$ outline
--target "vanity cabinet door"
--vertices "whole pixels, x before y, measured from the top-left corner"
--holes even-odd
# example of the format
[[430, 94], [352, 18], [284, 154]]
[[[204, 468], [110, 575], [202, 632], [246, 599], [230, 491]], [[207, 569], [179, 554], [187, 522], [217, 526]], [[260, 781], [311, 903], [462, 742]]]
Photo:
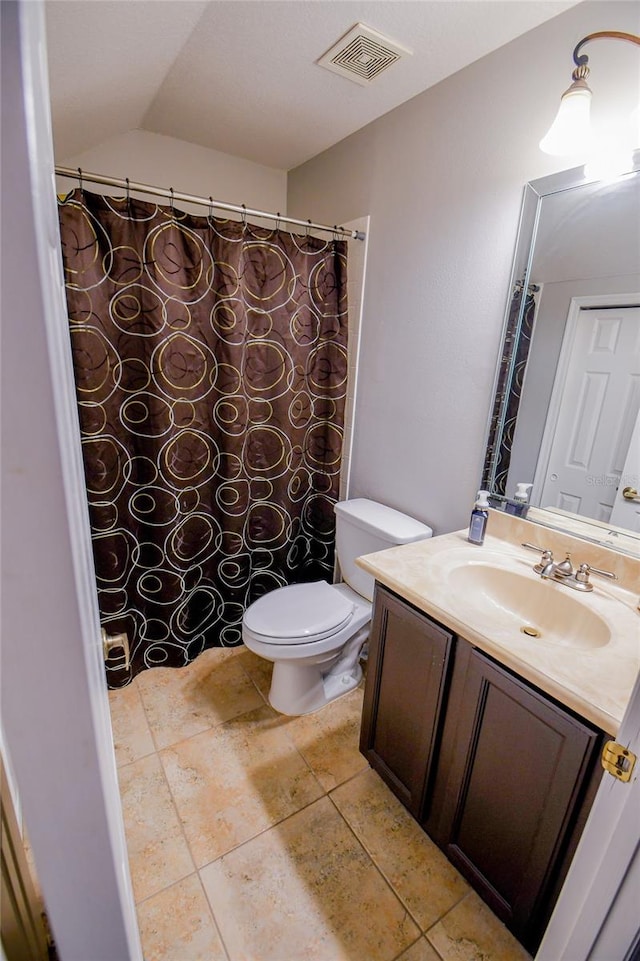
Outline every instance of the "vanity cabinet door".
[[425, 616], [377, 584], [369, 649], [360, 749], [370, 763], [414, 816], [420, 819], [424, 814], [427, 794], [436, 757], [443, 702], [453, 635], [431, 621]]
[[461, 640], [458, 668], [466, 667], [460, 697], [456, 696], [459, 710], [452, 742], [445, 751], [450, 760], [436, 838], [450, 860], [528, 948], [535, 948], [547, 920], [562, 859], [579, 815], [600, 738], [598, 733]]

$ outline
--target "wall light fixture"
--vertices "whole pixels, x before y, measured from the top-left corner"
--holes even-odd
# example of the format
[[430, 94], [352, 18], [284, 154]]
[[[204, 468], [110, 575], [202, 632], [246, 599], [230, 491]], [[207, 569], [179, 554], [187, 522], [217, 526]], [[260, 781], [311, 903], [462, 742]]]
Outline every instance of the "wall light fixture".
[[574, 69], [572, 73], [572, 85], [563, 93], [556, 118], [546, 135], [540, 142], [540, 149], [548, 154], [585, 159], [589, 157], [592, 163], [598, 164], [598, 172], [604, 167], [623, 167], [625, 171], [631, 169], [631, 151], [637, 144], [622, 144], [618, 136], [615, 146], [610, 140], [607, 153], [608, 163], [604, 161], [602, 149], [596, 151], [591, 130], [590, 111], [592, 92], [586, 81], [590, 72], [588, 65], [588, 56], [579, 52], [587, 42], [597, 39], [604, 38], [623, 40], [640, 46], [640, 37], [633, 34], [615, 31], [601, 31], [585, 36], [576, 46], [573, 52]]

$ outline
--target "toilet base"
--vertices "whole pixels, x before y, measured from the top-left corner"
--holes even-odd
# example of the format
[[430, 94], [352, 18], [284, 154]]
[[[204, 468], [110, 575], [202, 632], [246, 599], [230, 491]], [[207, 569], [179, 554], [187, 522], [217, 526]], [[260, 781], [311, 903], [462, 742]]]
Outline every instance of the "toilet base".
[[291, 716], [298, 716], [311, 713], [318, 710], [337, 698], [357, 687], [362, 678], [362, 670], [358, 660], [360, 651], [369, 634], [370, 623], [361, 628], [338, 655], [323, 662], [309, 665], [301, 661], [276, 661], [274, 665], [269, 700], [273, 708], [280, 713]]

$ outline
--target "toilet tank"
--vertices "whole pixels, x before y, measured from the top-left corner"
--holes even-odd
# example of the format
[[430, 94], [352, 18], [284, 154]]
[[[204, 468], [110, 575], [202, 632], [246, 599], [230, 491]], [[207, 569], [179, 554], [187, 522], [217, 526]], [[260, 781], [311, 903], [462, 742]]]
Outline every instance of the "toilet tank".
[[379, 503], [363, 498], [358, 498], [336, 503], [336, 551], [343, 579], [352, 589], [365, 598], [372, 601], [375, 578], [355, 565], [355, 559], [361, 555], [375, 552], [391, 547], [432, 537], [432, 529], [411, 517]]

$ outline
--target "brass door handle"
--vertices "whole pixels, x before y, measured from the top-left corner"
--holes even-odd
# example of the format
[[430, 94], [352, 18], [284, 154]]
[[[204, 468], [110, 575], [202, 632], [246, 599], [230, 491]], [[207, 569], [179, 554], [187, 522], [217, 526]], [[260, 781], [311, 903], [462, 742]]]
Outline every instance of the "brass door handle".
[[624, 499], [632, 501], [635, 500], [640, 500], [640, 498], [638, 494], [638, 490], [632, 487], [628, 486], [628, 487], [623, 488], [622, 495]]

